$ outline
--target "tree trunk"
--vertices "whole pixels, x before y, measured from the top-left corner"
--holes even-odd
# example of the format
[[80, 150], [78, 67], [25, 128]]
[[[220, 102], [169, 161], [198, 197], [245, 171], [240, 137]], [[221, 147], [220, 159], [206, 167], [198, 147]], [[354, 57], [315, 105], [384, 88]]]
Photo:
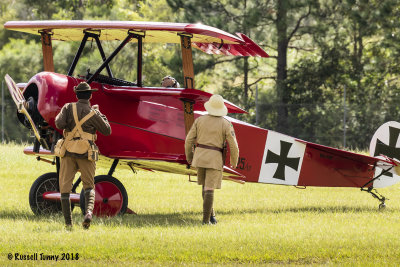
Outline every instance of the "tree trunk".
[[277, 51], [278, 49], [277, 64], [277, 81], [276, 81], [278, 101], [278, 125], [277, 130], [283, 133], [288, 133], [288, 125], [287, 121], [288, 117], [288, 102], [290, 98], [286, 83], [287, 73], [287, 50], [288, 46], [287, 27], [287, 0], [277, 0], [277, 15], [276, 24], [278, 40]]
[[[245, 109], [246, 111], [249, 107], [248, 98], [248, 88], [249, 90], [248, 81], [249, 71], [249, 67], [248, 56], [244, 57], [243, 67], [244, 77], [244, 83], [243, 102], [243, 106]], [[246, 21], [245, 19], [242, 21], [243, 33], [246, 35], [250, 37], [250, 35], [247, 29]], [[247, 0], [244, 0], [244, 16], [246, 16], [247, 6]]]
[[243, 106], [246, 110], [249, 108], [248, 97], [248, 88], [249, 90], [248, 81], [248, 76], [249, 68], [248, 57], [244, 57], [244, 63], [243, 67], [244, 75], [244, 85], [243, 102]]

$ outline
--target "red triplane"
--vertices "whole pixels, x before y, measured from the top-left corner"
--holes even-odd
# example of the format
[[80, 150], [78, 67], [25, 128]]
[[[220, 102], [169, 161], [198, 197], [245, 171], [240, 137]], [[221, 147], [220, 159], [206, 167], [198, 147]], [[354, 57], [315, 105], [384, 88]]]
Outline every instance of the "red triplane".
[[[56, 116], [65, 103], [77, 101], [72, 88], [84, 80], [97, 90], [90, 103], [99, 105], [101, 110], [108, 118], [113, 132], [107, 137], [99, 135], [97, 142], [101, 155], [98, 165], [110, 168], [107, 174], [95, 176], [96, 196], [94, 214], [98, 216], [112, 216], [129, 212], [127, 192], [121, 182], [112, 176], [117, 167], [159, 171], [179, 174], [196, 175], [196, 169], [188, 168], [184, 153], [184, 139], [194, 120], [205, 111], [203, 105], [211, 97], [210, 93], [195, 89], [195, 83], [192, 56], [192, 46], [209, 54], [268, 57], [267, 53], [244, 34], [233, 35], [218, 29], [200, 24], [111, 21], [10, 21], [3, 26], [7, 29], [41, 35], [45, 71], [34, 75], [27, 84], [17, 86], [8, 74], [5, 79], [11, 94], [17, 106], [19, 121], [34, 132], [36, 139], [33, 147], [24, 149], [25, 154], [36, 156], [38, 160], [55, 164], [56, 172], [43, 174], [32, 185], [29, 196], [30, 206], [35, 214], [51, 213], [60, 211], [60, 195], [58, 188], [59, 159], [52, 154], [52, 148], [61, 135], [54, 122]], [[372, 139], [370, 150], [371, 156], [367, 156], [311, 143], [272, 131], [266, 130], [232, 118], [226, 117], [234, 124], [240, 151], [239, 165], [234, 169], [224, 166], [224, 178], [236, 181], [299, 186], [344, 187], [358, 187], [379, 199], [381, 208], [385, 207], [385, 198], [374, 189], [397, 183], [400, 179], [397, 172], [400, 156], [400, 146], [398, 142], [400, 123], [390, 122], [381, 126]], [[181, 44], [184, 84], [184, 88], [145, 87], [142, 80], [142, 61], [144, 46], [148, 42]], [[109, 63], [129, 41], [137, 44], [137, 81], [131, 82], [114, 77]], [[67, 41], [82, 41], [67, 74], [54, 73], [52, 40]], [[73, 77], [74, 70], [88, 40], [94, 40], [103, 60], [101, 65], [94, 73], [88, 73], [84, 79]], [[106, 56], [102, 47], [102, 41], [119, 40], [120, 44], [110, 56]], [[73, 186], [71, 201], [83, 207], [84, 197], [75, 191], [80, 183], [80, 178]], [[229, 113], [246, 113], [242, 109], [232, 103], [226, 102]], [[100, 74], [105, 69], [106, 75]]]

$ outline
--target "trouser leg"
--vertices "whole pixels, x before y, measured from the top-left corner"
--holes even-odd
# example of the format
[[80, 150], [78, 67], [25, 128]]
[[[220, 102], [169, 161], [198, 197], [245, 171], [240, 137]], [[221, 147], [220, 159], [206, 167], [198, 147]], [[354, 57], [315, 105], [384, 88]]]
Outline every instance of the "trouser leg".
[[214, 197], [214, 190], [206, 190], [204, 191], [203, 210], [203, 224], [209, 224], [211, 215]]
[[75, 158], [67, 156], [62, 158], [61, 159], [59, 178], [59, 183], [60, 193], [70, 193], [72, 188], [72, 184], [76, 173], [78, 169], [76, 158]]
[[63, 215], [65, 220], [65, 224], [68, 226], [72, 225], [71, 206], [70, 198], [70, 194], [68, 193], [61, 193], [61, 203]]
[[77, 159], [77, 164], [81, 173], [81, 177], [83, 188], [84, 190], [89, 189], [93, 189], [94, 187], [94, 179], [96, 167], [96, 163], [94, 161], [90, 161], [87, 159]]

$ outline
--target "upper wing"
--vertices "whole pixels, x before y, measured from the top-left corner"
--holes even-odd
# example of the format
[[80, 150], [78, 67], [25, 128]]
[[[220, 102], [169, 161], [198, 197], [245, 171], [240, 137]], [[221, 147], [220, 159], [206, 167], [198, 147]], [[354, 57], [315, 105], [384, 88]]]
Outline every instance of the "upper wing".
[[[192, 42], [193, 46], [207, 53], [241, 56], [250, 56], [269, 57], [265, 51], [246, 36], [242, 34], [233, 35], [213, 27], [208, 26], [201, 24], [175, 23], [155, 22], [119, 21], [87, 21], [77, 20], [69, 21], [63, 20], [61, 21], [8, 21], [4, 26], [6, 29], [30, 33], [38, 35], [42, 31], [52, 32], [52, 39], [64, 41], [81, 41], [85, 31], [92, 31], [100, 34], [100, 40], [122, 40], [126, 37], [128, 30], [133, 31], [144, 32], [145, 35], [144, 42], [163, 43], [180, 43], [181, 41], [179, 34], [187, 34], [192, 36]], [[133, 37], [132, 42], [137, 41]]]

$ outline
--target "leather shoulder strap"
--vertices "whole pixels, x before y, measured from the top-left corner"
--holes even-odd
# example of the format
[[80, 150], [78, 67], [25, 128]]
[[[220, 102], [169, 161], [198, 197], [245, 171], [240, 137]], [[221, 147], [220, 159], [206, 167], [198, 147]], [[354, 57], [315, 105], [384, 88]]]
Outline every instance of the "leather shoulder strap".
[[80, 135], [84, 135], [85, 133], [82, 128], [82, 124], [92, 117], [95, 113], [93, 110], [89, 113], [83, 118], [79, 121], [77, 113], [77, 110], [76, 103], [72, 103], [72, 108], [74, 120], [76, 125], [69, 135], [68, 134], [69, 139], [72, 139], [77, 131]]

